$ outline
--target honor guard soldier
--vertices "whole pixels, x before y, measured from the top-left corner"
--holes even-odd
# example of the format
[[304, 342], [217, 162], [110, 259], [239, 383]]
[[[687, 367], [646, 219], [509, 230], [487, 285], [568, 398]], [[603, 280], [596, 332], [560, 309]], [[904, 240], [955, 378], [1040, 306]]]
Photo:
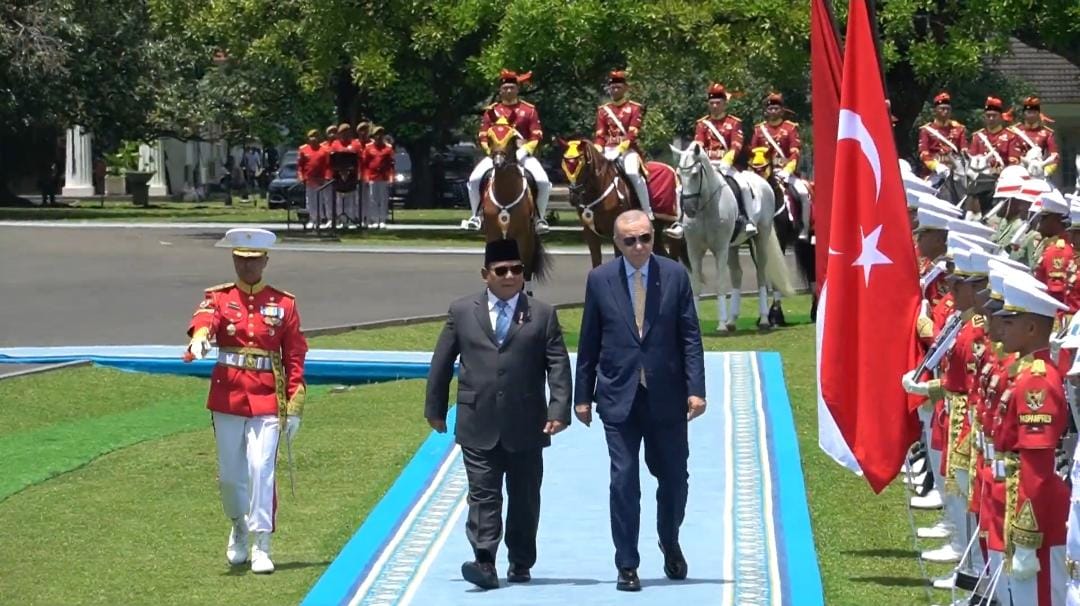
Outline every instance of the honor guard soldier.
[[299, 148], [297, 160], [297, 169], [299, 180], [305, 185], [305, 200], [308, 219], [305, 227], [310, 230], [318, 223], [320, 218], [328, 217], [329, 209], [325, 199], [329, 194], [327, 190], [321, 189], [326, 182], [326, 175], [329, 170], [329, 156], [327, 151], [319, 141], [319, 130], [312, 129], [307, 132], [308, 143]]
[[1053, 121], [1041, 113], [1041, 103], [1038, 97], [1027, 97], [1023, 103], [1022, 123], [1009, 128], [1015, 135], [1010, 149], [1009, 160], [1010, 164], [1023, 164], [1033, 176], [1042, 176], [1049, 177], [1057, 170], [1059, 162], [1058, 149], [1054, 133], [1045, 123]]
[[641, 207], [651, 222], [655, 220], [645, 179], [642, 173], [641, 151], [638, 142], [646, 110], [643, 105], [629, 99], [627, 95], [628, 87], [626, 71], [616, 70], [609, 74], [608, 91], [613, 100], [597, 108], [594, 144], [600, 148], [609, 160], [615, 160], [621, 157], [623, 169], [634, 190]]
[[1066, 566], [1065, 545], [1069, 498], [1069, 488], [1057, 472], [1057, 451], [1068, 424], [1068, 406], [1065, 400], [1062, 377], [1051, 358], [1048, 346], [1055, 317], [1065, 306], [1026, 279], [1013, 279], [1006, 277], [1003, 309], [995, 313], [1004, 318], [1002, 338], [1005, 352], [1016, 352], [1018, 359], [1010, 370], [1010, 383], [1001, 398], [1002, 421], [995, 437], [994, 479], [1005, 485], [1005, 567], [1013, 604], [1044, 606], [1064, 603]]
[[354, 139], [352, 127], [348, 123], [343, 123], [338, 126], [337, 133], [337, 139], [331, 144], [331, 163], [333, 163], [333, 154], [340, 153], [350, 153], [356, 155], [352, 165], [352, 174], [350, 178], [356, 182], [356, 187], [350, 191], [341, 192], [342, 204], [342, 210], [352, 227], [358, 227], [361, 221], [360, 214], [360, 177], [362, 157], [364, 145], [361, 141]]
[[531, 72], [520, 74], [504, 68], [500, 74], [499, 101], [490, 105], [483, 111], [478, 137], [479, 145], [485, 151], [485, 156], [469, 176], [468, 191], [472, 215], [462, 226], [469, 230], [479, 230], [481, 226], [480, 204], [481, 200], [481, 184], [486, 174], [492, 167], [489, 145], [489, 130], [501, 119], [505, 119], [506, 123], [515, 131], [520, 140], [517, 156], [521, 165], [534, 179], [537, 189], [537, 208], [538, 216], [535, 220], [536, 234], [546, 234], [550, 229], [546, 219], [546, 212], [551, 190], [550, 180], [535, 154], [543, 135], [539, 114], [535, 106], [518, 98], [521, 86], [531, 80]]
[[[723, 84], [713, 83], [708, 90], [708, 102], [709, 114], [697, 120], [695, 128], [694, 141], [698, 142], [707, 153], [712, 164], [730, 181], [734, 171], [732, 167], [734, 160], [742, 150], [744, 137], [742, 123], [740, 119], [727, 113], [726, 109], [730, 96]], [[747, 239], [756, 235], [757, 230], [753, 222], [748, 220], [740, 187], [733, 183], [732, 190], [737, 198], [739, 214], [738, 220], [744, 227], [736, 226], [736, 232], [743, 231]]]
[[[224, 511], [232, 523], [226, 555], [230, 565], [240, 565], [249, 560], [254, 573], [272, 573], [275, 567], [271, 559], [271, 533], [275, 530], [276, 494], [275, 458], [279, 450], [279, 435], [284, 429], [287, 452], [298, 430], [305, 399], [304, 364], [308, 348], [293, 294], [268, 286], [262, 278], [275, 235], [263, 229], [229, 229], [223, 241], [231, 247], [237, 280], [208, 288], [191, 321], [187, 334], [191, 337], [185, 359], [201, 359], [210, 351], [212, 341], [218, 346], [217, 363], [212, 373], [207, 407], [211, 412], [217, 450], [219, 483]], [[254, 534], [253, 546], [248, 539]]]
[[985, 102], [983, 115], [984, 127], [973, 134], [969, 147], [969, 155], [986, 157], [989, 173], [996, 175], [1000, 173], [1002, 169], [1008, 165], [1014, 133], [1005, 127], [1004, 109], [1002, 101], [995, 97], [988, 97]]
[[934, 97], [934, 119], [919, 128], [918, 152], [920, 160], [931, 173], [945, 177], [956, 167], [953, 163], [959, 156], [962, 150], [967, 150], [966, 131], [965, 126], [951, 118], [952, 103], [950, 94], [943, 91]]
[[787, 183], [795, 172], [801, 155], [801, 143], [797, 123], [784, 119], [785, 111], [783, 96], [775, 92], [768, 95], [765, 105], [765, 120], [755, 125], [750, 145], [752, 149], [762, 147], [768, 148], [766, 154], [774, 170], [775, 175], [781, 183]]
[[1033, 272], [1035, 278], [1047, 285], [1049, 294], [1063, 303], [1077, 272], [1077, 267], [1072, 246], [1066, 238], [1066, 227], [1065, 222], [1069, 216], [1069, 206], [1059, 192], [1054, 191], [1042, 194], [1037, 228], [1043, 239], [1042, 249]]

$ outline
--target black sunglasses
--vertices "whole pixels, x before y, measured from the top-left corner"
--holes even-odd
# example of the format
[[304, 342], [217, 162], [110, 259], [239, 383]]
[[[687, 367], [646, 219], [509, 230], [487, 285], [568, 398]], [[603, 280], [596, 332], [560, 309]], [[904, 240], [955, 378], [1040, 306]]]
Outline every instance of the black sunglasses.
[[651, 243], [653, 237], [651, 233], [647, 233], [637, 236], [626, 236], [621, 239], [624, 245], [629, 248], [634, 247], [639, 242], [643, 245], [647, 245]]
[[508, 272], [514, 275], [521, 275], [524, 270], [524, 264], [514, 264], [516, 265], [502, 266], [488, 269], [498, 277], [505, 277]]

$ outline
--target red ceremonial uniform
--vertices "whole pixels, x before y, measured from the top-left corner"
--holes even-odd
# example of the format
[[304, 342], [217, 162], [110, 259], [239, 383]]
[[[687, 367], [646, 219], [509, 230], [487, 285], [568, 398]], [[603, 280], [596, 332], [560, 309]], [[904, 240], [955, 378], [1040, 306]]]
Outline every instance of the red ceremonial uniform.
[[[784, 120], [776, 124], [771, 124], [767, 122], [761, 122], [755, 125], [750, 145], [751, 149], [761, 147], [769, 148], [767, 154], [773, 167], [781, 168], [793, 160], [797, 162], [801, 154], [801, 143], [798, 131], [798, 124], [789, 120]], [[769, 142], [770, 137], [775, 144]], [[781, 153], [777, 155], [777, 147]]]
[[329, 159], [330, 154], [333, 150], [333, 146], [332, 143], [336, 142], [325, 141], [320, 144], [320, 149], [327, 158], [324, 179], [328, 180], [333, 178], [333, 174]]
[[996, 463], [995, 479], [1004, 473], [1006, 494], [1005, 538], [1007, 555], [1014, 545], [1036, 549], [1041, 569], [1038, 573], [1039, 604], [1050, 604], [1051, 567], [1049, 563], [1049, 547], [1064, 545], [1070, 498], [1070, 488], [1056, 472], [1056, 450], [1068, 424], [1069, 409], [1064, 394], [1063, 379], [1050, 358], [1049, 349], [1043, 349], [1020, 359], [1009, 387], [1002, 397], [1007, 412], [999, 429], [1001, 461]]
[[322, 145], [313, 148], [310, 144], [305, 144], [299, 148], [297, 163], [299, 180], [307, 185], [319, 186], [323, 184], [329, 171], [329, 159], [328, 150]]
[[371, 143], [365, 147], [363, 154], [364, 180], [369, 182], [384, 181], [393, 181], [395, 166], [395, 152], [394, 147], [388, 144]]
[[1046, 284], [1048, 293], [1060, 301], [1066, 304], [1066, 297], [1070, 284], [1074, 283], [1077, 267], [1072, 246], [1064, 237], [1058, 236], [1045, 239], [1041, 254], [1033, 272], [1035, 278]]
[[942, 125], [936, 121], [929, 122], [921, 126], [919, 130], [918, 150], [920, 159], [929, 169], [932, 162], [944, 160], [951, 155], [957, 155], [968, 147], [966, 139], [966, 129], [964, 125], [954, 120], [949, 120], [947, 124]]
[[505, 117], [510, 126], [514, 128], [525, 141], [539, 141], [544, 137], [538, 112], [532, 104], [520, 100], [513, 104], [507, 104], [500, 102], [489, 105], [483, 112], [480, 127], [478, 133], [478, 141], [485, 143], [488, 130], [497, 122], [499, 118]]
[[969, 147], [969, 154], [973, 156], [988, 155], [989, 166], [995, 168], [997, 173], [1008, 164], [1012, 146], [1012, 141], [1015, 136], [1009, 129], [1003, 127], [995, 132], [991, 132], [984, 128], [977, 131], [973, 134]]
[[984, 389], [994, 366], [995, 356], [993, 346], [986, 332], [973, 346], [966, 386], [968, 398], [968, 407], [967, 422], [970, 426], [969, 493], [968, 507], [971, 512], [978, 513], [982, 497], [982, 482], [978, 472], [985, 463], [982, 456], [982, 449], [984, 433], [983, 427], [986, 405], [984, 398]]
[[617, 103], [613, 101], [600, 106], [597, 110], [594, 143], [604, 147], [617, 145], [626, 140], [630, 141], [632, 147], [636, 147], [636, 142], [642, 125], [645, 112], [644, 106], [637, 102], [624, 99], [622, 102]]
[[708, 154], [710, 160], [719, 160], [729, 151], [733, 151], [735, 155], [739, 154], [743, 145], [743, 134], [741, 120], [734, 116], [727, 114], [718, 120], [708, 116], [704, 116], [697, 121], [695, 129], [694, 140], [700, 143]]
[[[251, 368], [231, 366], [220, 360], [213, 370], [207, 408], [213, 411], [241, 416], [274, 415], [284, 414], [279, 406], [303, 397], [306, 390], [303, 380], [305, 355], [308, 349], [293, 295], [261, 283], [253, 286], [236, 283], [226, 283], [206, 289], [204, 299], [194, 313], [188, 331], [189, 337], [204, 328], [208, 331], [207, 338], [215, 342], [222, 353], [243, 354], [247, 361], [263, 358], [277, 358], [273, 365], [281, 368]], [[280, 402], [275, 379], [279, 371], [284, 381], [284, 402]]]
[[[1009, 164], [1019, 164], [1034, 144], [1042, 149], [1043, 158], [1054, 157], [1047, 165], [1057, 164], [1058, 150], [1053, 130], [1041, 123], [1031, 128], [1026, 123], [1010, 127], [1015, 135], [1012, 139], [1008, 158]], [[1030, 142], [1025, 140], [1025, 136]]]
[[947, 418], [946, 435], [942, 473], [951, 478], [954, 470], [968, 470], [970, 463], [970, 424], [968, 416], [968, 396], [971, 385], [970, 380], [978, 368], [985, 349], [985, 318], [969, 310], [964, 313], [962, 326], [951, 348], [942, 361], [942, 372], [940, 386], [941, 393], [931, 392], [931, 398], [943, 397]]
[[983, 456], [986, 464], [981, 473], [984, 485], [982, 505], [980, 511], [980, 528], [985, 534], [988, 549], [1000, 552], [1004, 552], [1005, 487], [1004, 482], [995, 480], [993, 465], [999, 454], [997, 445], [1000, 426], [1007, 411], [1002, 403], [1003, 393], [1007, 388], [1017, 355], [1013, 353], [1006, 354], [999, 352], [994, 358], [992, 370], [984, 390], [983, 398], [985, 403], [982, 423], [984, 430]]

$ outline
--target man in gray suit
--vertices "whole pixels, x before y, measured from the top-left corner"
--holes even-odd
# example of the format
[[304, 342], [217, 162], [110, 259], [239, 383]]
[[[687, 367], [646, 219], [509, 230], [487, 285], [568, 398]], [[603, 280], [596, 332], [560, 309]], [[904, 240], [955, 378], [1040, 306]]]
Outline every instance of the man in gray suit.
[[[474, 560], [462, 564], [462, 578], [486, 590], [500, 587], [494, 559], [502, 532], [502, 483], [505, 474], [507, 489], [506, 541], [509, 563], [508, 582], [528, 582], [535, 559], [543, 468], [542, 449], [550, 444], [550, 437], [566, 428], [570, 422], [571, 373], [569, 359], [555, 309], [523, 293], [523, 267], [516, 240], [500, 240], [487, 243], [481, 277], [486, 281], [485, 291], [453, 302], [432, 358], [427, 385], [425, 416], [434, 431], [445, 432], [449, 388], [455, 360], [460, 356], [455, 437], [461, 448], [469, 485], [467, 535], [474, 552]], [[545, 379], [550, 390], [550, 402], [545, 401]]]

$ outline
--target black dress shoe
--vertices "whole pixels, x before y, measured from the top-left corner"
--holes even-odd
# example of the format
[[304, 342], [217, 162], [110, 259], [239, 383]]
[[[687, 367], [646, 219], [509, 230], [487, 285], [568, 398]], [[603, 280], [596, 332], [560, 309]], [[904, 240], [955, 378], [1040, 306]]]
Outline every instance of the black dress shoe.
[[507, 573], [507, 580], [511, 583], [527, 583], [531, 581], [531, 577], [530, 570], [522, 566], [511, 564]]
[[463, 578], [467, 581], [483, 589], [495, 589], [499, 588], [499, 581], [493, 563], [470, 561], [462, 564], [461, 571]]
[[635, 569], [627, 568], [618, 570], [618, 577], [616, 589], [620, 591], [629, 591], [634, 592], [642, 590], [640, 580]]
[[684, 580], [687, 576], [688, 570], [688, 566], [684, 556], [678, 543], [666, 547], [662, 544], [658, 544], [664, 556], [664, 571], [666, 576], [672, 580]]

